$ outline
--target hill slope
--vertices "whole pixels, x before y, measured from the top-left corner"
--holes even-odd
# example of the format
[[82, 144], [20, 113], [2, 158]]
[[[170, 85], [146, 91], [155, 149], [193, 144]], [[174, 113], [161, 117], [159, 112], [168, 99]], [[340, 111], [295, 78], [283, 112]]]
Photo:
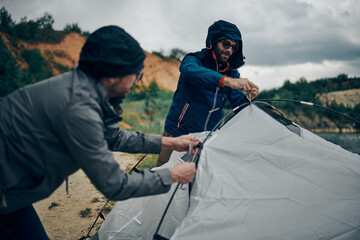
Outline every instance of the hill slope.
[[[60, 43], [55, 44], [49, 43], [40, 43], [30, 44], [22, 41], [18, 41], [14, 44], [6, 34], [0, 33], [7, 47], [15, 58], [22, 69], [27, 69], [28, 65], [21, 56], [22, 49], [39, 49], [41, 54], [50, 65], [53, 75], [57, 75], [61, 73], [63, 68], [58, 66], [63, 66], [70, 69], [78, 64], [81, 49], [87, 38], [77, 33], [70, 33], [65, 36]], [[175, 91], [179, 75], [179, 71], [180, 61], [173, 59], [166, 60], [145, 51], [146, 55], [143, 82], [145, 86], [149, 86], [154, 80], [161, 89]], [[17, 44], [17, 48], [13, 46]]]
[[360, 89], [349, 89], [351, 90], [339, 91], [335, 91], [328, 93], [317, 94], [315, 97], [324, 105], [330, 105], [333, 103], [335, 103], [339, 105], [342, 104], [347, 107], [352, 108], [353, 108], [357, 105], [360, 104]]

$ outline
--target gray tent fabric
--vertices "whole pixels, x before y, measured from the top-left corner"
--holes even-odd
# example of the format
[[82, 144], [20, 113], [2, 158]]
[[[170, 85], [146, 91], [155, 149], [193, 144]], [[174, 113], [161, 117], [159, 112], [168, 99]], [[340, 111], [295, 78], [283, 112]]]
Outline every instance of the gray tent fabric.
[[[162, 215], [169, 200], [176, 186], [174, 183], [168, 193], [149, 197], [135, 198], [117, 202], [97, 233], [92, 238], [92, 240], [105, 239], [129, 240], [136, 239], [143, 239], [141, 240], [152, 239]], [[165, 237], [170, 238], [174, 232], [176, 227], [179, 225], [185, 216], [189, 201], [189, 193], [188, 184], [184, 184], [177, 192], [171, 206], [168, 211], [162, 228], [161, 235]], [[181, 157], [183, 153], [177, 152], [173, 153], [169, 162], [158, 168], [167, 168], [183, 161]]]
[[[159, 232], [161, 236], [174, 240], [193, 239], [333, 239], [360, 239], [360, 156], [329, 142], [302, 128], [300, 136], [284, 126], [252, 103], [241, 111], [220, 129], [213, 133], [202, 149], [195, 180], [189, 200], [187, 191], [181, 190], [177, 192]], [[172, 192], [170, 193], [118, 202], [101, 227], [98, 233], [100, 239], [151, 239]], [[185, 153], [174, 152], [168, 164], [176, 164]]]

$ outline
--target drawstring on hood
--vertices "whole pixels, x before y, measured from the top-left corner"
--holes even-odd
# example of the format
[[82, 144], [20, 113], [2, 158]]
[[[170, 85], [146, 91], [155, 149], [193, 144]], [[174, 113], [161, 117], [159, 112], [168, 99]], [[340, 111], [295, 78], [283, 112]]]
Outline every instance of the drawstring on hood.
[[2, 194], [1, 197], [1, 206], [2, 208], [6, 208], [7, 206], [7, 204], [5, 194]]

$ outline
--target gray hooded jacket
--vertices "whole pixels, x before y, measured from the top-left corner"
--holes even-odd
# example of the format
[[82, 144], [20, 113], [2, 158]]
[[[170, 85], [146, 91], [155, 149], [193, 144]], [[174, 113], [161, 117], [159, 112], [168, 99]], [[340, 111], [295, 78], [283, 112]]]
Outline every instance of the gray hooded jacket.
[[0, 101], [0, 194], [2, 202], [0, 209], [0, 214], [9, 213], [47, 197], [63, 182], [66, 177], [80, 169], [84, 171], [94, 185], [109, 199], [118, 200], [167, 192], [172, 182], [170, 171], [165, 169], [155, 171], [147, 170], [141, 173], [125, 174], [114, 159], [111, 151], [120, 151], [132, 153], [159, 153], [161, 148], [161, 136], [120, 130], [117, 121], [109, 121], [112, 115], [117, 115], [107, 99], [107, 92], [103, 84], [76, 68], [69, 72], [23, 88], [9, 95]]

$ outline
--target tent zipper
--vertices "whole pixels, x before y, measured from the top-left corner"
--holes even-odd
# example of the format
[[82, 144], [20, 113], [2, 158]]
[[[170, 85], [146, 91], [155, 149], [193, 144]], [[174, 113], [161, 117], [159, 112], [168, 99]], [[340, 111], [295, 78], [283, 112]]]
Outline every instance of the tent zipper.
[[204, 131], [206, 131], [208, 123], [212, 113], [216, 106], [216, 102], [219, 89], [219, 87], [217, 87], [216, 90], [214, 98], [213, 105], [207, 117], [204, 127]]

